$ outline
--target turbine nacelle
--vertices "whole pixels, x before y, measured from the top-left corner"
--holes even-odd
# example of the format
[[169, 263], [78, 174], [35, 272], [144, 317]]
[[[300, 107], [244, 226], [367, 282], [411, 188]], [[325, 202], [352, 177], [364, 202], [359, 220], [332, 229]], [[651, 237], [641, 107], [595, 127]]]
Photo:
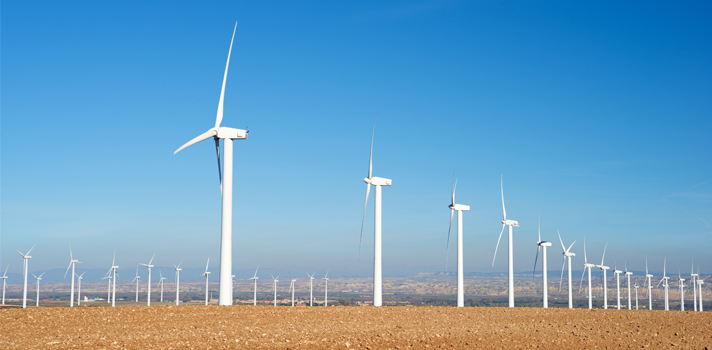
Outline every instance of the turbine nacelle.
[[588, 263], [585, 263], [583, 264], [585, 268], [592, 268], [596, 267], [596, 265]]
[[602, 270], [608, 270], [611, 268], [607, 266], [598, 265], [594, 265], [597, 267], [601, 269]]
[[519, 222], [515, 220], [502, 220], [502, 223], [505, 225], [517, 227], [519, 227]]
[[624, 272], [620, 270], [619, 270], [614, 270], [615, 275], [616, 274], [620, 274]]
[[544, 246], [548, 247], [552, 246], [552, 243], [551, 242], [541, 241], [536, 243], [540, 246]]
[[451, 210], [462, 211], [468, 211], [470, 210], [470, 206], [469, 205], [455, 204], [454, 205], [450, 205], [449, 207]]
[[384, 178], [376, 177], [372, 177], [370, 178], [364, 178], [364, 182], [370, 185], [379, 186], [390, 186], [392, 185], [392, 181], [393, 180]]

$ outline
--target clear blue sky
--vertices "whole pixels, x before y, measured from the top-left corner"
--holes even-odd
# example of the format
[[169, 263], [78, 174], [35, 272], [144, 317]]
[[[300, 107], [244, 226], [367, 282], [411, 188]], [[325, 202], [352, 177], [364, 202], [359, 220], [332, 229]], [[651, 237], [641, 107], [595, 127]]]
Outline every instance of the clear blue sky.
[[[465, 267], [467, 272], [506, 271], [506, 250], [500, 249], [494, 269], [490, 265], [501, 223], [499, 176], [503, 175], [508, 216], [521, 222], [514, 235], [516, 272], [530, 270], [534, 261], [537, 216], [541, 213], [543, 239], [556, 242], [556, 228], [568, 243], [576, 238], [574, 265], [580, 270], [584, 235], [592, 258], [598, 259], [607, 242], [609, 262], [628, 260], [630, 269], [643, 270], [646, 253], [653, 271], [661, 271], [663, 257], [668, 256], [668, 271], [689, 270], [691, 256], [702, 265], [702, 273], [712, 272], [712, 137], [712, 13], [709, 2], [526, 2], [522, 1], [284, 2], [2, 2], [1, 265], [21, 272], [21, 259], [14, 249], [26, 251], [35, 243], [30, 271], [66, 267], [69, 242], [85, 268], [109, 268], [113, 248], [127, 279], [139, 262], [146, 262], [155, 251], [159, 267], [183, 260], [185, 267], [201, 268], [209, 256], [216, 274], [219, 256], [220, 192], [212, 142], [204, 142], [173, 156], [176, 148], [213, 125], [231, 33], [236, 19], [238, 23], [227, 85], [223, 125], [250, 129], [249, 139], [235, 143], [234, 268], [239, 271], [261, 267], [294, 271], [331, 269], [337, 275], [371, 275], [373, 254], [373, 194], [368, 211], [361, 263], [356, 262], [373, 116], [378, 113], [374, 154], [374, 175], [393, 179], [393, 187], [383, 189], [383, 251], [385, 276], [444, 270], [452, 172], [459, 178], [457, 201], [473, 207], [465, 216]], [[551, 271], [560, 267], [560, 247], [549, 252]], [[454, 245], [450, 244], [450, 271], [454, 270]]]

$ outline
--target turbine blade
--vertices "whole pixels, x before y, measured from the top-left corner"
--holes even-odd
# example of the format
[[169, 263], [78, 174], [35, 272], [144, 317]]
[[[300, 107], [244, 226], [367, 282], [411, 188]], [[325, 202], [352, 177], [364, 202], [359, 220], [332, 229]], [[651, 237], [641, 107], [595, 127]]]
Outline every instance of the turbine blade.
[[541, 242], [540, 227], [540, 214], [539, 212], [538, 225], [538, 242]]
[[538, 246], [537, 249], [537, 253], [535, 259], [534, 267], [533, 271], [532, 278], [534, 278], [535, 270], [536, 270], [536, 266], [538, 258], [538, 255], [541, 248], [541, 246]]
[[10, 265], [6, 266], [6, 269], [3, 275], [4, 276], [6, 276], [7, 271]]
[[328, 269], [325, 275], [325, 279], [328, 275], [329, 271]]
[[257, 272], [259, 268], [259, 266], [257, 266], [257, 268], [255, 272], [254, 277], [256, 277]]
[[505, 227], [505, 224], [503, 224], [501, 232], [499, 236], [493, 259], [492, 267], [493, 267], [496, 257], [496, 255], [501, 238], [502, 235]]
[[447, 270], [448, 264], [449, 248], [449, 244], [451, 229], [454, 212], [455, 211], [451, 209], [451, 213], [450, 222], [447, 239], [446, 252], [446, 272]]
[[[23, 258], [26, 256], [17, 249], [16, 250], [22, 257], [23, 255]], [[693, 269], [694, 271], [694, 267], [693, 265]]]
[[607, 243], [604, 248], [604, 252], [603, 253], [601, 265], [603, 266], [605, 257], [605, 253], [607, 248]]
[[375, 128], [377, 116], [377, 112], [376, 115], [374, 119], [374, 124], [372, 132], [372, 138], [370, 148], [369, 165], [368, 176], [369, 180], [372, 176], [372, 158], [373, 144], [375, 132]]
[[457, 181], [458, 181], [456, 178], [454, 185], [452, 195], [452, 205], [456, 204], [455, 203], [455, 194], [457, 185]]
[[565, 253], [567, 251], [560, 236], [560, 233], [558, 229], [557, 228], [557, 232], [562, 248], [563, 252]]
[[584, 240], [584, 251], [585, 263], [587, 263], [587, 259], [586, 250], [585, 237]]
[[648, 273], [648, 269], [647, 257], [647, 255], [646, 258], [646, 275], [650, 274]]
[[206, 264], [206, 268], [205, 272], [207, 272], [209, 264], [209, 257]]
[[112, 266], [115, 266], [115, 254], [116, 250], [115, 249], [112, 261]]
[[564, 256], [563, 265], [562, 263], [561, 277], [560, 281], [559, 294], [560, 294], [563, 278], [564, 272], [566, 261], [566, 256]]
[[218, 167], [219, 177], [221, 191], [222, 193], [222, 174], [221, 167], [220, 154], [219, 139], [216, 137], [214, 137], [215, 144], [216, 148], [217, 160]]
[[217, 130], [215, 129], [209, 129], [209, 130], [202, 134], [194, 138], [183, 145], [174, 152], [174, 154], [176, 154], [182, 150], [192, 145], [217, 135]]
[[43, 272], [43, 273], [38, 276], [41, 277], [46, 273], [46, 272], [47, 271]]
[[666, 274], [666, 258], [665, 256], [664, 263], [664, 275], [663, 275], [665, 278]]
[[502, 199], [503, 213], [503, 220], [506, 220], [506, 211], [504, 202], [503, 191], [503, 180], [501, 175], [501, 195]]
[[154, 253], [151, 259], [148, 264], [149, 265], [151, 265], [153, 258], [154, 260], [155, 254], [156, 253]]
[[70, 267], [71, 267], [72, 263], [70, 260], [70, 263], [67, 268], [67, 269], [63, 278], [66, 278], [66, 276]]
[[218, 107], [216, 119], [215, 128], [218, 128], [223, 118], [223, 114], [224, 96], [227, 76], [228, 74], [228, 70], [232, 47], [237, 24], [236, 22], [232, 37], [229, 51], [225, 70], [223, 82], [221, 90], [220, 98]]
[[70, 260], [73, 260], [72, 252], [71, 248], [71, 244], [69, 244], [70, 256]]
[[576, 242], [576, 240], [574, 240], [570, 246], [566, 251], [566, 253], [570, 253], [569, 252], [572, 247]]
[[365, 217], [370, 190], [370, 184], [367, 184], [367, 190], [365, 202], [364, 206], [364, 210], [362, 220], [362, 225], [359, 243], [359, 253], [358, 260], [360, 263], [360, 256], [362, 240]]
[[33, 247], [28, 251], [26, 255], [29, 255], [32, 250], [33, 250], [36, 245], [37, 244], [33, 245]]
[[579, 293], [581, 293], [583, 278], [585, 274], [586, 270], [586, 267], [584, 267], [582, 275], [580, 284], [580, 288]]

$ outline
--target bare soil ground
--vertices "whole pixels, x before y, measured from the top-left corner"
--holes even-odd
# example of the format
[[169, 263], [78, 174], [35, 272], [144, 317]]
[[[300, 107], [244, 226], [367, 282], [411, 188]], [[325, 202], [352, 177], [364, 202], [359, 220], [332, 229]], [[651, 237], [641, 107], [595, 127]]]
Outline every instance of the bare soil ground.
[[407, 348], [550, 349], [636, 348], [659, 349], [672, 348], [695, 349], [712, 349], [712, 312], [649, 311], [521, 308], [385, 307], [303, 307], [237, 306], [224, 307], [212, 306], [145, 306], [106, 308], [79, 307], [72, 308], [0, 309], [0, 349], [155, 349], [231, 349], [235, 348], [290, 349], [401, 349]]

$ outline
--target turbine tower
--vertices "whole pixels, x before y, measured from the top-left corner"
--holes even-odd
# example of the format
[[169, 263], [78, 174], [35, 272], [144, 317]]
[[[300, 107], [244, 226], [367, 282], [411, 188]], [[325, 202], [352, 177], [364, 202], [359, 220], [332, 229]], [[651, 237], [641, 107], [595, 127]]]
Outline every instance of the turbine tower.
[[277, 306], [277, 290], [276, 286], [278, 281], [279, 275], [276, 278], [272, 275], [271, 275], [273, 280], [274, 290], [274, 306]]
[[648, 292], [649, 306], [649, 310], [652, 310], [652, 279], [653, 275], [648, 273], [647, 255], [646, 258], [646, 274], [645, 276], [647, 280], [648, 284]]
[[38, 276], [36, 276], [33, 274], [32, 274], [36, 279], [37, 284], [36, 291], [36, 307], [39, 307], [39, 292], [40, 282], [42, 275], [44, 275], [45, 272], [44, 272]]
[[139, 287], [140, 277], [138, 274], [138, 267], [137, 265], [136, 275], [133, 281], [136, 281], [136, 297], [135, 301], [138, 302], [138, 297]]
[[151, 298], [151, 269], [155, 266], [151, 264], [154, 257], [155, 257], [155, 252], [148, 264], [146, 264], [140, 263], [140, 265], [146, 266], [148, 270], [147, 294], [147, 306], [150, 306]]
[[367, 185], [367, 190], [362, 221], [362, 225], [359, 246], [359, 260], [360, 254], [366, 210], [371, 186], [375, 186], [375, 196], [374, 233], [374, 273], [373, 296], [373, 306], [382, 307], [382, 231], [381, 218], [382, 186], [392, 186], [392, 180], [384, 178], [376, 177], [372, 177], [372, 165], [373, 143], [375, 132], [375, 118], [372, 136], [370, 151], [368, 177], [363, 180]]
[[113, 274], [113, 277], [112, 277], [110, 282], [113, 281], [113, 291], [111, 299], [112, 307], [115, 307], [116, 291], [116, 280], [117, 274], [118, 276], [117, 269], [120, 267], [115, 265], [115, 250], [114, 253], [112, 261], [112, 265], [106, 275], [110, 275]]
[[83, 275], [86, 273], [84, 271], [81, 275], [77, 275], [78, 283], [77, 303], [79, 306], [81, 303], [81, 280], [83, 279]]
[[620, 274], [624, 272], [620, 270], [617, 270], [617, 262], [614, 261], [614, 273], [616, 277], [617, 293], [617, 308], [619, 311], [621, 307], [620, 298]]
[[536, 270], [536, 265], [538, 258], [539, 250], [543, 248], [543, 253], [542, 251], [543, 259], [542, 261], [543, 265], [542, 269], [543, 275], [543, 281], [542, 279], [543, 287], [543, 308], [548, 308], [548, 293], [547, 270], [547, 257], [546, 248], [553, 245], [552, 243], [541, 240], [540, 229], [540, 219], [539, 217], [538, 234], [539, 238], [537, 244], [537, 254], [535, 258], [534, 271]]
[[65, 279], [70, 267], [72, 268], [71, 283], [71, 284], [70, 308], [74, 306], [74, 284], [75, 268], [75, 264], [78, 263], [82, 263], [77, 260], [73, 259], [72, 255], [71, 246], [72, 245], [69, 245], [70, 255], [70, 262], [65, 273], [64, 277]]
[[[217, 112], [215, 126], [204, 133], [196, 137], [176, 150], [174, 154], [196, 143], [210, 138], [214, 139], [218, 162], [219, 177], [221, 182], [222, 202], [221, 242], [220, 265], [219, 298], [219, 305], [232, 305], [232, 288], [231, 284], [232, 268], [232, 206], [233, 184], [233, 140], [243, 140], [247, 138], [248, 131], [240, 129], [221, 127], [220, 124], [223, 118], [223, 107], [226, 82], [232, 46], [237, 24], [236, 22], [229, 50]], [[223, 165], [221, 171], [219, 139], [223, 139]]]
[[327, 270], [327, 271], [324, 278], [322, 278], [325, 282], [325, 293], [324, 306], [327, 307], [328, 305], [328, 282], [329, 278], [327, 277], [328, 275], [329, 270]]
[[5, 305], [5, 298], [6, 286], [6, 282], [7, 278], [8, 278], [6, 274], [9, 267], [9, 265], [8, 265], [2, 277], [0, 277], [3, 281], [3, 288], [2, 301], [2, 305]]
[[[209, 291], [209, 285], [208, 281], [210, 273], [208, 270], [209, 262], [209, 257], [206, 264], [206, 269], [204, 273], [205, 274], [201, 274], [206, 277], [205, 291], [206, 295], [205, 303], [206, 307], [208, 305]], [[232, 289], [231, 287], [230, 290]]]
[[684, 311], [684, 283], [685, 279], [683, 279], [682, 280], [681, 275], [679, 271], [679, 277], [678, 281], [679, 283], [680, 297], [680, 301], [681, 311]]
[[103, 279], [108, 279], [107, 292], [107, 303], [110, 303], [111, 301], [111, 290], [112, 282], [112, 278], [110, 275], [102, 278]]
[[635, 309], [638, 310], [638, 289], [640, 286], [636, 284], [634, 287], [635, 289]]
[[294, 307], [294, 301], [295, 287], [295, 283], [297, 279], [291, 277], [291, 274], [288, 272], [291, 281], [290, 286], [290, 290], [292, 294], [292, 297], [291, 306]]
[[692, 264], [691, 279], [693, 290], [693, 303], [694, 311], [698, 311], [697, 302], [697, 288], [696, 281], [699, 275], [694, 273], [694, 259], [693, 257]]
[[669, 277], [666, 276], [666, 257], [664, 260], [664, 272], [663, 277], [660, 281], [656, 287], [661, 285], [660, 284], [662, 283], [664, 288], [664, 301], [665, 299], [664, 307], [665, 311], [669, 311], [669, 301], [668, 297], [669, 285], [668, 283]]
[[514, 220], [507, 220], [505, 207], [503, 195], [503, 181], [501, 177], [501, 191], [503, 212], [502, 229], [499, 236], [493, 259], [492, 268], [495, 261], [499, 243], [504, 230], [505, 226], [508, 226], [508, 258], [509, 256], [508, 265], [508, 307], [514, 307], [514, 284], [513, 261], [513, 246], [512, 227], [519, 227], [519, 222]]
[[457, 307], [464, 307], [464, 283], [463, 252], [463, 211], [469, 211], [471, 206], [460, 204], [455, 204], [455, 196], [457, 181], [453, 179], [454, 180], [451, 186], [451, 205], [448, 206], [451, 210], [451, 213], [446, 250], [446, 270], [448, 257], [450, 235], [452, 224], [452, 220], [456, 210], [458, 214], [457, 221]]
[[26, 254], [22, 254], [19, 250], [16, 249], [21, 256], [23, 256], [24, 261], [23, 262], [24, 286], [23, 293], [23, 308], [26, 308], [27, 296], [27, 288], [28, 260], [32, 258], [29, 254], [30, 254], [31, 250], [33, 250], [35, 246], [33, 244], [33, 246]]
[[607, 271], [609, 267], [603, 265], [605, 256], [605, 253], [607, 248], [607, 244], [605, 245], [603, 254], [602, 261], [600, 265], [596, 265], [597, 268], [598, 266], [601, 270], [603, 285], [604, 302], [603, 308], [607, 310]]
[[310, 301], [309, 305], [310, 307], [313, 306], [313, 283], [315, 272], [311, 275], [307, 274], [309, 278], [310, 286]]
[[253, 305], [256, 306], [256, 302], [257, 284], [257, 280], [260, 278], [256, 276], [256, 275], [259, 268], [259, 266], [258, 266], [252, 279], [251, 277], [250, 280], [254, 280], [254, 298]]
[[177, 267], [174, 263], [173, 265], [175, 270], [176, 286], [176, 305], [179, 305], [179, 275], [182, 270], [180, 267], [182, 260]]
[[563, 280], [563, 275], [564, 269], [566, 265], [568, 259], [568, 308], [573, 308], [572, 295], [572, 278], [571, 261], [571, 257], [575, 256], [575, 253], [570, 252], [570, 250], [576, 241], [571, 244], [568, 249], [565, 248], [558, 229], [557, 228], [557, 232], [561, 245], [563, 251], [564, 261], [562, 265], [562, 270], [559, 291], [560, 294], [561, 285]]
[[164, 280], [167, 279], [163, 277], [161, 272], [159, 268], [159, 275], [160, 277], [159, 282], [161, 286], [160, 302], [162, 303], [163, 301], [163, 294]]
[[[703, 312], [702, 290], [702, 285], [704, 284], [704, 280], [698, 278], [696, 281], [698, 285], [699, 289], [699, 311], [702, 312]], [[698, 268], [698, 274], [699, 272], [699, 266]]]
[[592, 310], [592, 293], [591, 286], [592, 288], [591, 281], [591, 268], [595, 267], [596, 265], [588, 263], [587, 260], [586, 250], [585, 237], [584, 239], [584, 253], [585, 261], [583, 265], [584, 266], [584, 270], [582, 276], [580, 286], [580, 290], [581, 290], [584, 274], [585, 276], [586, 271], [588, 271], [588, 301], [589, 299], [588, 308]]
[[627, 270], [627, 260], [625, 263], [625, 274], [627, 278], [627, 282], [628, 298], [628, 309], [631, 310], [631, 292], [630, 277], [633, 273]]

